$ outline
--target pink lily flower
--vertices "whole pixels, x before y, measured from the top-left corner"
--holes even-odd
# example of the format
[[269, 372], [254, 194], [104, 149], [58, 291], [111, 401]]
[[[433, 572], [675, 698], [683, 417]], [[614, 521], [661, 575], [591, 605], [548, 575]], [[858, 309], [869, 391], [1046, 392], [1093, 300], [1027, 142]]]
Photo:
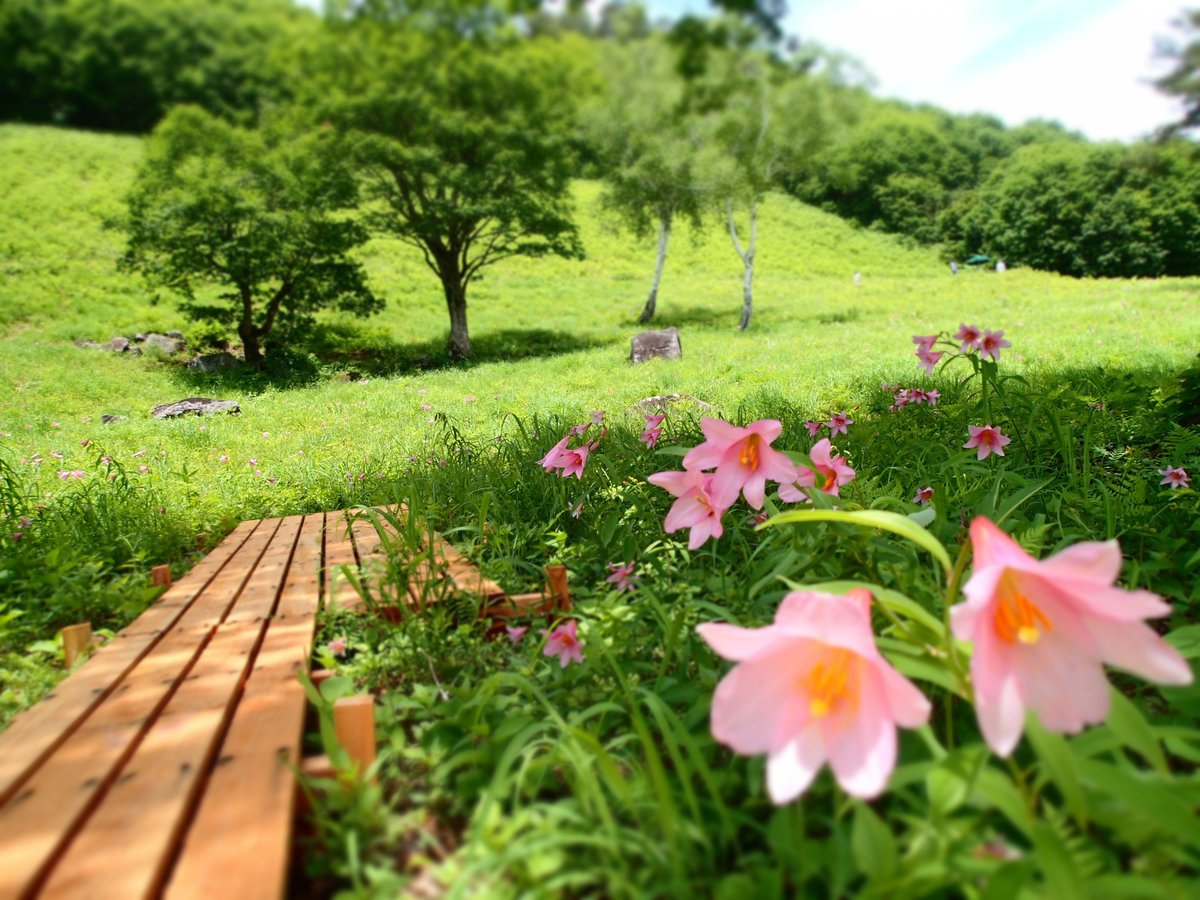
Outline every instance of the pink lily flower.
[[631, 562], [627, 564], [613, 563], [608, 564], [610, 575], [606, 578], [606, 582], [614, 584], [619, 591], [630, 591], [634, 589], [634, 582], [636, 578], [633, 574], [635, 564]]
[[808, 431], [811, 437], [815, 438], [824, 424], [816, 421], [805, 421], [804, 426]]
[[562, 455], [562, 470], [561, 475], [564, 479], [573, 475], [580, 481], [587, 462], [588, 454], [597, 448], [594, 442], [575, 448], [565, 450]]
[[830, 420], [827, 424], [831, 431], [831, 437], [835, 436], [839, 433], [848, 434], [847, 426], [855, 423], [850, 419], [844, 411], [841, 413], [832, 414]]
[[925, 391], [925, 401], [931, 406], [936, 406], [941, 396], [940, 391], [935, 389], [931, 390]]
[[646, 424], [639, 440], [646, 445], [647, 449], [653, 449], [661, 438], [661, 424], [665, 419], [665, 414], [657, 415], [645, 415]]
[[689, 451], [682, 460], [686, 470], [716, 468], [711, 485], [714, 503], [723, 510], [733, 504], [740, 491], [753, 509], [760, 509], [764, 503], [766, 481], [788, 482], [796, 479], [795, 467], [787, 456], [771, 448], [770, 444], [782, 433], [782, 425], [778, 420], [764, 419], [741, 428], [715, 418], [703, 418], [700, 425], [707, 440]]
[[529, 630], [529, 626], [514, 626], [506, 625], [505, 628], [506, 635], [513, 644], [517, 644], [521, 642], [524, 636]]
[[433, 408], [431, 404], [425, 403], [421, 403], [420, 408], [424, 411], [429, 411]]
[[135, 452], [131, 454], [131, 458], [137, 458], [145, 455], [147, 451], [143, 449]]
[[993, 332], [988, 330], [979, 341], [979, 347], [982, 357], [986, 357], [990, 356], [993, 360], [998, 362], [1000, 358], [1000, 350], [1012, 346], [1011, 342], [1003, 338], [1004, 330]]
[[660, 472], [647, 477], [649, 482], [664, 489], [678, 498], [668, 512], [664, 522], [664, 532], [671, 533], [687, 527], [690, 531], [688, 549], [697, 550], [710, 538], [721, 538], [723, 531], [721, 519], [727, 508], [716, 503], [711, 492], [714, 476], [693, 469], [680, 472]]
[[334, 657], [343, 657], [347, 649], [347, 643], [345, 638], [337, 638], [327, 643], [327, 649]]
[[824, 492], [838, 497], [840, 485], [848, 483], [855, 478], [855, 471], [847, 465], [844, 457], [832, 455], [832, 448], [829, 439], [822, 439], [810, 450], [809, 457], [816, 467], [816, 471], [801, 465], [797, 467], [799, 477], [792, 482], [779, 485], [780, 498], [786, 502], [810, 502], [810, 497], [799, 488], [816, 486], [816, 475], [820, 475], [822, 480], [820, 489]]
[[86, 472], [82, 470], [73, 470], [69, 471], [61, 470], [57, 473], [60, 480], [80, 480], [86, 477]]
[[590, 417], [591, 423], [599, 426], [603, 424], [605, 414], [604, 411], [593, 411]]
[[585, 505], [585, 501], [580, 501], [572, 510], [571, 514], [573, 518], [578, 519]]
[[974, 642], [971, 670], [978, 719], [986, 742], [999, 756], [1007, 756], [1020, 740], [1027, 708], [1037, 713], [1041, 725], [1052, 732], [1075, 733], [1108, 717], [1110, 694], [1102, 665], [1113, 665], [1160, 684], [1184, 685], [1192, 682], [1191, 668], [1180, 654], [1142, 621], [1167, 615], [1171, 608], [1156, 594], [1139, 590], [1128, 591], [1114, 586], [1122, 562], [1117, 541], [1079, 543], [1039, 562], [986, 518], [976, 518], [970, 525], [974, 555], [973, 574], [963, 589], [967, 601], [951, 608], [951, 628], [957, 638]]
[[1158, 470], [1158, 474], [1163, 476], [1160, 485], [1169, 485], [1171, 489], [1176, 489], [1180, 487], [1188, 487], [1190, 478], [1184, 467], [1169, 467]]
[[912, 500], [913, 503], [924, 505], [932, 499], [934, 492], [933, 488], [930, 486], [919, 488]]
[[546, 472], [550, 472], [557, 468], [562, 468], [565, 463], [562, 458], [567, 451], [567, 445], [571, 435], [569, 434], [561, 439], [556, 445], [550, 449], [547, 453], [539, 462]]
[[575, 426], [569, 429], [568, 434], [572, 436], [580, 436], [587, 432], [587, 431], [591, 426], [591, 422], [587, 423], [583, 423]]
[[979, 349], [982, 338], [982, 333], [980, 329], [973, 325], [968, 325], [964, 323], [960, 323], [960, 327], [958, 331], [954, 336], [954, 340], [960, 341], [960, 350], [965, 353], [972, 349]]
[[713, 697], [711, 726], [714, 737], [742, 755], [767, 754], [767, 790], [774, 803], [784, 804], [803, 794], [827, 760], [839, 784], [850, 795], [861, 798], [875, 797], [885, 789], [896, 760], [896, 725], [914, 729], [928, 722], [930, 702], [882, 657], [875, 645], [869, 610], [870, 594], [857, 588], [844, 596], [802, 591], [788, 593], [778, 608], [773, 625], [751, 629], [716, 622], [698, 625], [697, 632], [719, 656], [738, 663], [720, 682]]
[[912, 341], [917, 347], [918, 353], [922, 351], [929, 352], [932, 348], [937, 339], [938, 335], [916, 335], [912, 336]]
[[943, 354], [944, 356], [944, 351], [933, 351], [919, 348], [916, 354], [919, 360], [919, 365], [924, 368], [927, 375], [932, 375], [935, 367]]
[[984, 460], [991, 452], [1001, 457], [1005, 455], [1003, 447], [1011, 443], [1011, 439], [989, 424], [984, 426], [968, 426], [970, 438], [963, 446], [965, 449], [978, 448], [977, 460]]
[[577, 635], [577, 620], [570, 620], [549, 631], [542, 630], [542, 634], [547, 638], [543, 651], [544, 656], [558, 656], [561, 669], [567, 667], [571, 661], [582, 663], [584, 659]]

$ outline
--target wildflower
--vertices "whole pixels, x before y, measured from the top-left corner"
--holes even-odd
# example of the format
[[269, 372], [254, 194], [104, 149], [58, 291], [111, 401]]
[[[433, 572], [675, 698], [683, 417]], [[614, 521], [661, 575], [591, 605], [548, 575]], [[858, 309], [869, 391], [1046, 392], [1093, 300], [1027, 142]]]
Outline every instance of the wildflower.
[[227, 463], [229, 460], [229, 456], [226, 454], [220, 454], [218, 461], [222, 463]]
[[973, 325], [968, 325], [964, 323], [960, 323], [960, 328], [954, 336], [954, 340], [960, 341], [960, 350], [965, 353], [972, 349], [979, 349], [981, 344], [982, 336], [980, 329]]
[[720, 538], [723, 533], [721, 519], [727, 507], [717, 504], [713, 498], [711, 491], [714, 475], [694, 470], [689, 470], [682, 472], [660, 472], [647, 477], [649, 482], [663, 488], [677, 498], [664, 520], [664, 531], [671, 533], [684, 528], [690, 528], [689, 549], [698, 549], [710, 538]]
[[816, 467], [815, 471], [802, 465], [798, 467], [799, 477], [792, 482], [780, 485], [780, 498], [786, 502], [808, 502], [809, 498], [799, 487], [815, 487], [817, 474], [822, 477], [821, 490], [834, 496], [839, 496], [839, 486], [853, 480], [856, 472], [847, 465], [843, 456], [833, 456], [830, 441], [822, 438], [812, 449], [808, 457]]
[[968, 441], [962, 446], [966, 449], [978, 448], [977, 460], [984, 460], [991, 452], [1001, 457], [1005, 455], [1003, 447], [1011, 443], [1011, 439], [989, 424], [984, 426], [968, 426], [970, 436]]
[[135, 452], [131, 454], [131, 458], [137, 458], [141, 457], [145, 455], [147, 451], [143, 449]]
[[85, 448], [89, 446], [92, 440], [88, 439], [84, 439], [81, 443], [81, 447]]
[[573, 518], [578, 519], [585, 504], [584, 501], [580, 501], [572, 510], [571, 514]]
[[717, 654], [738, 664], [719, 683], [713, 698], [711, 726], [714, 737], [742, 755], [767, 754], [767, 790], [775, 804], [787, 803], [804, 792], [827, 760], [844, 791], [856, 797], [871, 798], [884, 791], [896, 758], [896, 725], [914, 729], [926, 723], [930, 712], [930, 702], [878, 653], [871, 628], [868, 592], [857, 588], [845, 596], [803, 591], [789, 593], [779, 606], [773, 624], [753, 630], [716, 622], [699, 625], [697, 631]]
[[975, 519], [970, 528], [974, 559], [973, 574], [963, 589], [966, 601], [951, 608], [951, 625], [955, 637], [975, 643], [971, 669], [978, 720], [988, 745], [999, 755], [1007, 756], [1019, 741], [1028, 708], [1036, 712], [1043, 728], [1069, 734], [1106, 719], [1109, 709], [1109, 687], [1102, 668], [1106, 662], [1161, 684], [1183, 685], [1192, 682], [1192, 672], [1183, 657], [1142, 621], [1167, 615], [1171, 608], [1156, 594], [1140, 590], [1128, 591], [1114, 586], [1122, 562], [1117, 541], [1080, 543], [1039, 562], [986, 518]]
[[936, 342], [938, 336], [936, 335], [916, 335], [912, 336], [912, 342], [916, 345], [918, 353], [931, 351], [934, 343]]
[[265, 431], [261, 433], [264, 439], [269, 438], [270, 434], [268, 431]]
[[639, 440], [645, 444], [648, 449], [654, 448], [661, 437], [661, 424], [665, 419], [665, 414], [645, 415], [645, 426], [642, 434]]
[[112, 457], [105, 455], [100, 458], [100, 463], [107, 466], [112, 464]]
[[591, 423], [599, 426], [603, 425], [605, 415], [605, 411], [593, 411], [590, 417]]
[[258, 467], [258, 462], [256, 458], [248, 458], [248, 464], [252, 467]]
[[73, 470], [69, 471], [61, 470], [57, 473], [60, 480], [80, 480], [86, 477], [86, 472], [82, 470]]
[[149, 471], [149, 467], [146, 465], [140, 465], [138, 468], [139, 473], [146, 473]]
[[923, 367], [927, 375], [932, 375], [935, 367], [943, 354], [944, 356], [944, 351], [935, 351], [919, 349], [916, 354], [919, 360], [919, 365]]
[[571, 661], [583, 663], [583, 656], [580, 643], [577, 636], [577, 623], [574, 619], [568, 621], [549, 631], [542, 630], [542, 634], [547, 638], [543, 651], [544, 656], [558, 656], [561, 668], [566, 668]]
[[808, 431], [811, 437], [816, 437], [824, 423], [813, 421], [805, 421], [804, 426]]
[[979, 341], [979, 347], [982, 357], [986, 357], [990, 356], [995, 361], [999, 361], [1001, 349], [1013, 346], [1010, 341], [1003, 339], [1004, 330], [994, 332], [988, 330]]
[[847, 434], [847, 426], [855, 423], [850, 419], [844, 411], [841, 413], [832, 414], [830, 420], [827, 424], [831, 431], [831, 436], [836, 436], [838, 433]]
[[32, 524], [32, 519], [28, 516], [22, 516], [18, 521], [19, 527], [27, 530]]
[[343, 657], [347, 649], [347, 642], [345, 638], [337, 638], [326, 644], [326, 648], [334, 657]]
[[631, 591], [635, 586], [634, 584], [635, 576], [633, 576], [634, 566], [634, 562], [627, 563], [629, 564], [612, 563], [608, 564], [610, 574], [606, 579], [607, 582], [615, 585], [617, 590], [622, 591]]
[[725, 509], [735, 501], [740, 491], [753, 509], [761, 509], [765, 497], [766, 480], [786, 482], [795, 479], [796, 469], [786, 455], [769, 447], [780, 434], [783, 426], [776, 420], [764, 419], [741, 428], [715, 418], [703, 418], [700, 425], [707, 440], [688, 451], [683, 460], [684, 469], [701, 469], [716, 468], [711, 484], [711, 492], [717, 506]]
[[56, 428], [56, 429], [61, 427], [59, 422], [53, 421], [49, 424], [51, 428]]
[[1171, 489], [1175, 489], [1189, 486], [1189, 475], [1183, 467], [1169, 467], [1158, 470], [1158, 474], [1163, 476], [1160, 485], [1169, 485]]
[[913, 503], [924, 505], [932, 499], [934, 492], [933, 488], [930, 486], [919, 488], [912, 500]]
[[933, 389], [924, 392], [926, 402], [931, 406], [936, 406], [941, 396], [940, 391]]
[[569, 429], [568, 434], [572, 436], [583, 436], [591, 426], [591, 422], [587, 423], [583, 423], [575, 426]]
[[464, 402], [471, 403], [477, 402], [477, 397], [473, 395], [468, 395], [464, 398]]
[[528, 630], [528, 626], [505, 626], [505, 630], [508, 638], [514, 644], [519, 644]]
[[50, 454], [51, 457], [61, 461], [64, 459], [64, 455], [58, 451], [52, 451]]

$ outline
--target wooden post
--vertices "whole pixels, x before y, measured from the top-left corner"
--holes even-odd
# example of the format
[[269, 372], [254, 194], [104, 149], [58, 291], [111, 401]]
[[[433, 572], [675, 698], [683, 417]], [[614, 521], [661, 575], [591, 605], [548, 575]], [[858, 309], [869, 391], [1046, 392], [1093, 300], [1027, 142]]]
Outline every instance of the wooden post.
[[168, 586], [172, 584], [172, 579], [169, 565], [163, 565], [153, 566], [151, 571], [152, 583], [155, 585]]
[[329, 669], [322, 668], [313, 670], [311, 676], [311, 680], [313, 684], [318, 686], [330, 677], [334, 675], [334, 671]]
[[78, 658], [90, 648], [92, 637], [92, 628], [89, 622], [85, 622], [66, 627], [61, 630], [65, 663], [67, 669], [73, 668]]
[[341, 698], [335, 701], [333, 711], [335, 732], [338, 740], [361, 775], [374, 763], [376, 756], [376, 746], [374, 696], [368, 694]]
[[566, 567], [562, 565], [552, 565], [545, 568], [550, 587], [550, 593], [554, 599], [555, 606], [559, 612], [569, 612], [572, 607], [568, 583], [568, 575]]

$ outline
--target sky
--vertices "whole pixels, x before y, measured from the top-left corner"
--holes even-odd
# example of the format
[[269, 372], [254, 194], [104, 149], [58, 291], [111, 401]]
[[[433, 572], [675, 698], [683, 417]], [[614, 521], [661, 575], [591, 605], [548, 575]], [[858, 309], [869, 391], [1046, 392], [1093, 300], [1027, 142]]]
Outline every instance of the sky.
[[[1171, 35], [1171, 21], [1181, 13], [1187, 0], [790, 0], [785, 31], [857, 57], [876, 80], [874, 95], [928, 103], [959, 113], [987, 112], [1012, 125], [1036, 118], [1055, 120], [1096, 140], [1133, 140], [1178, 117], [1178, 105], [1148, 84], [1168, 66], [1155, 56], [1156, 37]], [[686, 11], [706, 14], [711, 8], [706, 0], [648, 0], [651, 13], [674, 17]]]

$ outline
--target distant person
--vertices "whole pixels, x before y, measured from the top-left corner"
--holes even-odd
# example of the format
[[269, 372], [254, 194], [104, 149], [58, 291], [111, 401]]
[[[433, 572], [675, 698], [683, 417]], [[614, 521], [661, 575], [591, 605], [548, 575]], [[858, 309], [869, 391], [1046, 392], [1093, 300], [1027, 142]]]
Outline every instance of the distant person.
[[861, 272], [855, 271], [853, 278], [853, 282], [856, 287], [861, 283]]
[[958, 264], [955, 260], [951, 260], [949, 265], [952, 275], [957, 275], [959, 270]]
[[996, 272], [1002, 273], [1006, 271], [1007, 267], [1005, 262], [1003, 259], [999, 259], [996, 264]]

